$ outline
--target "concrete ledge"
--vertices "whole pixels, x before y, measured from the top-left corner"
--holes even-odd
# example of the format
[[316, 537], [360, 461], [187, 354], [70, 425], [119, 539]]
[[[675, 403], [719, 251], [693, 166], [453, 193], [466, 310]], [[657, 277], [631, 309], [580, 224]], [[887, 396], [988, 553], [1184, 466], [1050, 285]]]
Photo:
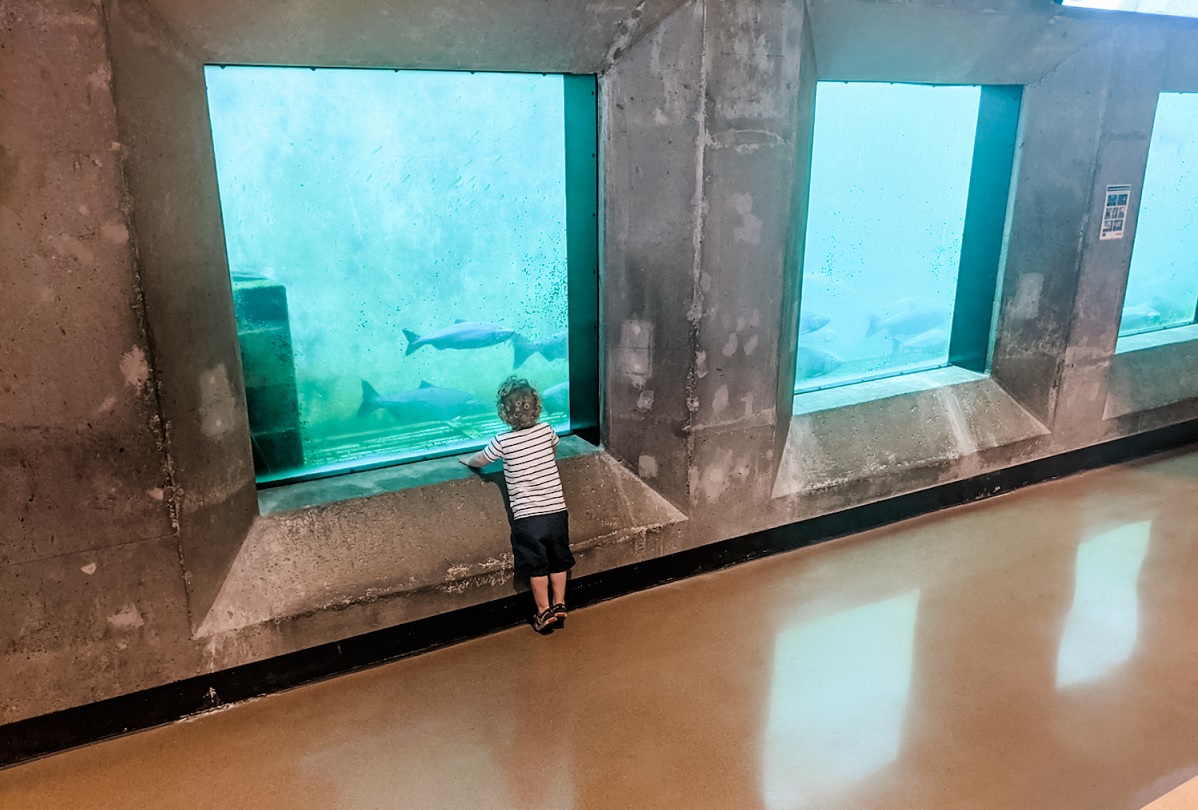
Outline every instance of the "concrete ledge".
[[1047, 435], [1050, 431], [990, 378], [949, 368], [893, 378], [896, 394], [884, 397], [884, 380], [869, 384], [874, 398], [837, 407], [826, 399], [858, 396], [849, 385], [840, 392], [817, 392], [822, 406], [812, 407], [804, 400], [814, 395], [798, 396], [771, 497], [776, 499], [833, 489], [857, 481], [924, 467], [932, 468], [954, 462], [960, 466], [991, 449]]
[[[294, 617], [311, 617], [318, 625], [329, 623], [312, 615], [391, 597], [422, 595], [416, 611], [400, 609], [404, 621], [513, 593], [508, 525], [499, 475], [478, 476], [451, 459], [410, 466], [424, 471], [379, 470], [389, 476], [448, 478], [434, 483], [420, 483], [369, 497], [338, 499], [292, 511], [276, 511], [257, 518], [213, 604], [196, 633], [197, 637], [218, 636]], [[564, 459], [560, 465], [567, 502], [570, 506], [572, 545], [580, 561], [576, 573], [588, 573], [594, 550], [632, 541], [642, 546], [647, 535], [659, 534], [687, 518], [604, 452], [593, 452]], [[297, 485], [309, 494], [346, 495], [355, 483], [348, 477]], [[342, 636], [369, 629], [343, 615], [332, 624], [346, 624]], [[380, 485], [380, 476], [370, 473], [358, 485], [366, 490]], [[330, 636], [338, 636], [336, 627], [328, 627]], [[430, 598], [432, 591], [441, 592], [441, 599]]]
[[[369, 497], [454, 481], [478, 478], [477, 474], [463, 466], [457, 459], [475, 451], [463, 451], [452, 456], [391, 466], [316, 480], [271, 487], [259, 491], [259, 514], [266, 516], [344, 501]], [[562, 436], [556, 453], [559, 461], [598, 452], [595, 446], [575, 436]], [[488, 467], [486, 472], [492, 473], [498, 470], [500, 465], [496, 464], [494, 468]]]
[[1151, 410], [1198, 397], [1198, 324], [1122, 338], [1118, 341], [1116, 354], [1112, 357], [1109, 371], [1107, 396], [1104, 408], [1104, 419], [1112, 419], [1132, 413]]

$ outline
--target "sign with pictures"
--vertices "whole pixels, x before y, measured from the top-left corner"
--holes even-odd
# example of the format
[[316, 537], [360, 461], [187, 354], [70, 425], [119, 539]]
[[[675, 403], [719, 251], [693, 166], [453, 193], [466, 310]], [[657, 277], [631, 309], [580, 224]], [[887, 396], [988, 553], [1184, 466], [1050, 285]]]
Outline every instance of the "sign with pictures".
[[1107, 185], [1100, 238], [1104, 240], [1123, 239], [1131, 187], [1128, 183], [1120, 185]]

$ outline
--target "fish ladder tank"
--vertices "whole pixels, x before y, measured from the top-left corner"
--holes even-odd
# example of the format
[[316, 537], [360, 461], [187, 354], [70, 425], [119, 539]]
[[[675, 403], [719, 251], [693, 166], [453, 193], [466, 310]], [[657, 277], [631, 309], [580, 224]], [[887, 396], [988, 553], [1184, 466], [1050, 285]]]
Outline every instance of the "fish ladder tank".
[[[496, 417], [495, 390], [512, 373], [529, 379], [543, 394], [543, 417], [562, 435], [578, 426], [571, 413], [572, 351], [597, 342], [591, 279], [596, 277], [594, 77], [375, 69], [206, 66], [205, 75], [223, 223], [245, 381], [256, 472], [260, 485], [313, 478], [460, 452], [481, 446], [506, 426]], [[585, 371], [597, 364], [597, 351], [577, 364]], [[586, 336], [570, 336], [580, 320]]]
[[[1018, 106], [1017, 90], [978, 129], [983, 87], [874, 83], [820, 82], [817, 86], [809, 204], [801, 282], [795, 392], [802, 393], [942, 367], [956, 362], [949, 351], [955, 334], [973, 334], [980, 371], [989, 334], [1002, 225]], [[977, 224], [973, 250], [966, 250], [967, 212]], [[976, 192], [989, 191], [999, 204], [971, 200], [971, 178]], [[961, 269], [985, 264], [978, 274], [964, 280]], [[1005, 143], [990, 148], [994, 137]]]
[[1123, 337], [1193, 324], [1198, 317], [1198, 93], [1170, 93], [1160, 93], [1152, 131], [1119, 332]]

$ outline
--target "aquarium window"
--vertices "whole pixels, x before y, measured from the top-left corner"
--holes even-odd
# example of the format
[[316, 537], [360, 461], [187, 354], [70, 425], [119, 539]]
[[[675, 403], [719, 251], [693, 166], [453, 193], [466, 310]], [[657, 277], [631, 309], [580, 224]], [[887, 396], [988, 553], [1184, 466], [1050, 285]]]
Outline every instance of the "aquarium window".
[[1198, 316], [1198, 136], [1198, 93], [1162, 93], [1159, 97], [1150, 143], [1119, 330], [1121, 337], [1194, 324]]
[[980, 373], [986, 369], [1020, 98], [1018, 87], [821, 82], [817, 86], [808, 215], [801, 277], [795, 393], [807, 392], [955, 365]]
[[1058, 0], [1063, 6], [1109, 11], [1118, 11], [1159, 15], [1187, 17], [1198, 17], [1198, 0]]
[[222, 216], [257, 476], [260, 485], [305, 479], [472, 450], [507, 428], [496, 417], [495, 392], [509, 374], [526, 377], [543, 392], [544, 417], [558, 430], [596, 438], [598, 390], [596, 85], [594, 76], [207, 65], [205, 75]]

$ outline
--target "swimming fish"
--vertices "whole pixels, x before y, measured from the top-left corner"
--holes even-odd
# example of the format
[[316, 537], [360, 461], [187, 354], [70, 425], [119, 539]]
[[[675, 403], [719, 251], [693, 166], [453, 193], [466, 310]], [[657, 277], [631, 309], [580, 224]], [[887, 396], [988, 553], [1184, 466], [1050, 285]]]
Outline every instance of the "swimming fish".
[[1154, 295], [1150, 303], [1151, 308], [1159, 313], [1163, 321], [1175, 322], [1182, 321], [1192, 321], [1195, 317], [1195, 310], [1193, 301], [1184, 302], [1179, 300], [1175, 297], [1167, 298], [1161, 295]]
[[932, 353], [947, 350], [950, 340], [950, 335], [948, 331], [943, 329], [933, 329], [903, 340], [893, 339], [895, 351], [918, 353]]
[[804, 272], [802, 276], [802, 283], [804, 291], [815, 291], [826, 296], [854, 295], [858, 292], [855, 287], [840, 279], [826, 273], [815, 272], [811, 273]]
[[799, 323], [799, 330], [800, 334], [806, 334], [820, 330], [824, 327], [831, 321], [830, 317], [816, 311], [803, 310], [800, 314]]
[[545, 410], [564, 411], [568, 411], [569, 405], [569, 381], [553, 385], [542, 392], [542, 403]]
[[888, 337], [899, 341], [925, 333], [945, 323], [948, 319], [948, 311], [940, 308], [905, 299], [901, 304], [905, 307], [897, 312], [886, 317], [880, 317], [875, 313], [869, 314], [869, 327], [866, 333], [866, 337], [885, 332]]
[[1164, 318], [1161, 312], [1149, 304], [1143, 303], [1129, 307], [1125, 307], [1122, 311], [1120, 326], [1120, 331], [1124, 332], [1131, 331], [1139, 331], [1153, 328], [1163, 322]]
[[427, 345], [437, 349], [468, 349], [481, 348], [504, 342], [514, 335], [514, 331], [495, 324], [457, 320], [454, 324], [438, 331], [421, 336], [407, 329], [402, 330], [408, 342], [404, 356], [410, 355], [421, 347]]
[[831, 352], [822, 349], [799, 346], [797, 350], [796, 363], [796, 379], [809, 379], [830, 374], [840, 367], [844, 362], [843, 358]]
[[548, 361], [566, 359], [568, 355], [568, 332], [563, 331], [542, 339], [527, 338], [518, 333], [514, 333], [513, 342], [514, 351], [513, 362], [513, 368], [518, 368], [534, 354], [539, 353]]
[[463, 415], [487, 410], [487, 406], [469, 393], [454, 389], [438, 387], [422, 381], [417, 389], [385, 396], [381, 395], [366, 380], [362, 380], [362, 401], [356, 415], [362, 417], [381, 409], [385, 410], [398, 420], [410, 422], [436, 420], [449, 420]]

